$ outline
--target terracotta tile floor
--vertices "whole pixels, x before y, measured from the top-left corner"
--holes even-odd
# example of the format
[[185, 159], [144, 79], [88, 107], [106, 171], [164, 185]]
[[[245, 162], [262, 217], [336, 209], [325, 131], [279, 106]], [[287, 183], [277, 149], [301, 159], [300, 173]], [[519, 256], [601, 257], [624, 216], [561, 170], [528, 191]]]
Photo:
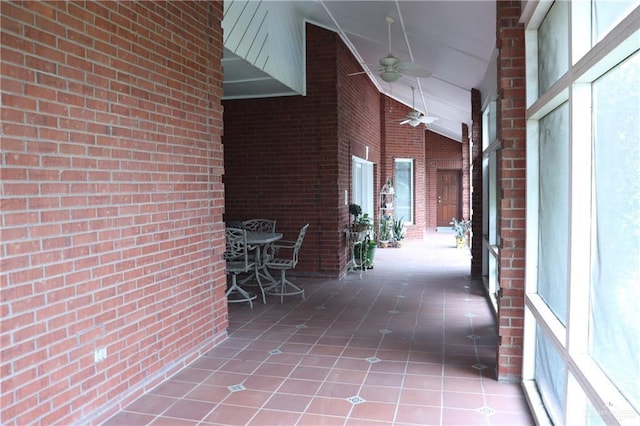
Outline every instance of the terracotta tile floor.
[[406, 241], [401, 249], [377, 249], [374, 268], [361, 275], [352, 272], [343, 280], [294, 278], [306, 291], [306, 299], [291, 295], [281, 305], [277, 297], [269, 297], [266, 305], [257, 302], [251, 310], [247, 304], [230, 304], [229, 337], [212, 351], [111, 418], [105, 425], [473, 425], [534, 425], [518, 384], [499, 383], [495, 379], [495, 321], [478, 282], [469, 278], [469, 251], [456, 249], [453, 234], [429, 233], [424, 241]]

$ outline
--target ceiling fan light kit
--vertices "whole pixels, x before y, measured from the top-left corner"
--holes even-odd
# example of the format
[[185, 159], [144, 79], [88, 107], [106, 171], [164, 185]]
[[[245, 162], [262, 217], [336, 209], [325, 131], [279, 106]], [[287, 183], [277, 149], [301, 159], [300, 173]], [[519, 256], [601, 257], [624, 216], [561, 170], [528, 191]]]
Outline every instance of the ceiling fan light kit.
[[397, 81], [401, 76], [401, 74], [395, 71], [391, 71], [387, 72], [388, 71], [383, 71], [380, 75], [381, 79], [386, 82], [391, 83]]

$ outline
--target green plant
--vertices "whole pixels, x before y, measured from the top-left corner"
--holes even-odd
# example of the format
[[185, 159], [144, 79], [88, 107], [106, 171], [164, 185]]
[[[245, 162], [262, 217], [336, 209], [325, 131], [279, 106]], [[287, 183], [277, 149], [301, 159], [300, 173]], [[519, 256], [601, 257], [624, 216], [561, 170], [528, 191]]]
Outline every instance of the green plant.
[[466, 234], [470, 231], [471, 227], [471, 220], [457, 220], [456, 218], [452, 218], [452, 220], [450, 223], [453, 227], [454, 232], [457, 239], [466, 239]]
[[391, 240], [392, 226], [392, 221], [389, 217], [385, 216], [380, 221], [379, 241], [387, 241]]
[[353, 217], [352, 225], [357, 223], [359, 218], [362, 214], [362, 209], [360, 205], [353, 203], [349, 205], [349, 212]]
[[364, 227], [368, 230], [372, 228], [373, 223], [371, 217], [366, 213], [360, 217], [357, 222], [358, 224], [363, 226]]
[[393, 220], [392, 230], [393, 232], [394, 238], [399, 241], [403, 239], [404, 239], [406, 231], [405, 225], [403, 219], [403, 217], [399, 218], [401, 219], [397, 219]]

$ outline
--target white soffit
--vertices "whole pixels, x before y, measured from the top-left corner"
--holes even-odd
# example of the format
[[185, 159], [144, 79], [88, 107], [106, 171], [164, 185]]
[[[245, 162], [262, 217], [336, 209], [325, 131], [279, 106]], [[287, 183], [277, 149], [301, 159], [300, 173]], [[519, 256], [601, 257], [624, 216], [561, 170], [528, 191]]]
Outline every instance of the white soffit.
[[301, 95], [305, 93], [305, 67], [304, 54], [305, 50], [304, 19], [296, 14], [294, 9], [287, 6], [286, 2], [265, 2], [234, 0], [224, 0], [224, 16], [222, 24], [224, 36], [224, 52], [222, 64], [224, 72], [223, 99], [235, 99], [274, 96]]

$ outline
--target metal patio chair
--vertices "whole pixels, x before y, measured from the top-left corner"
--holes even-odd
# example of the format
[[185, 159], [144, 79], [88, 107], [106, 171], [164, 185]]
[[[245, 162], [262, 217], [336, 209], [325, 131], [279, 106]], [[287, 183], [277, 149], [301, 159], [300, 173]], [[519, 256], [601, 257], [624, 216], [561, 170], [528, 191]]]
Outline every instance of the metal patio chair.
[[[237, 275], [243, 273], [251, 272], [255, 267], [255, 261], [250, 257], [247, 242], [246, 230], [235, 228], [225, 228], [226, 249], [224, 255], [226, 262], [226, 268], [227, 274], [231, 275], [231, 284], [227, 290], [226, 295], [229, 303], [249, 302], [251, 308], [253, 308], [253, 300], [257, 298], [257, 295], [248, 292], [242, 288], [237, 283]], [[264, 290], [260, 284], [259, 285], [264, 297]]]
[[310, 224], [306, 224], [301, 228], [296, 241], [287, 241], [281, 240], [271, 245], [265, 263], [267, 268], [280, 271], [280, 280], [264, 290], [267, 294], [280, 296], [282, 304], [284, 296], [300, 294], [304, 300], [304, 290], [293, 283], [286, 278], [286, 271], [294, 269], [298, 262], [298, 254], [308, 228]]

